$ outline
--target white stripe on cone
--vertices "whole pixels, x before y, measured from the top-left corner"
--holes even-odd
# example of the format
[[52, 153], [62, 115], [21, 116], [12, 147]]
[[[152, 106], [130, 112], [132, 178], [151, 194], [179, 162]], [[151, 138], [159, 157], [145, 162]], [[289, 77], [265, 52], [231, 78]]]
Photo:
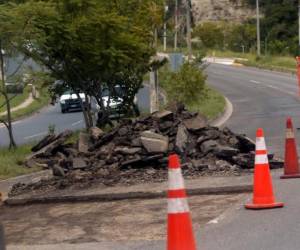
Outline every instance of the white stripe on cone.
[[168, 198], [168, 214], [186, 213], [189, 212], [189, 207], [186, 198]]
[[268, 164], [268, 158], [266, 154], [262, 154], [264, 155], [256, 155], [255, 158], [255, 164]]
[[256, 150], [266, 150], [266, 146], [264, 137], [257, 137], [256, 140]]
[[294, 133], [292, 129], [288, 128], [286, 131], [286, 137], [287, 139], [291, 139], [294, 138]]
[[185, 189], [184, 188], [184, 181], [182, 177], [181, 170], [180, 168], [176, 169], [169, 169], [168, 173], [169, 185], [169, 190]]

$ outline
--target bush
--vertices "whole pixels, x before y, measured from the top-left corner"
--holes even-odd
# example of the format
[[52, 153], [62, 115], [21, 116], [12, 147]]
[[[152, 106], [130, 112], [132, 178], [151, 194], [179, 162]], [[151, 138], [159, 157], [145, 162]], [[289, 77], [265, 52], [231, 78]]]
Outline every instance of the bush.
[[220, 49], [223, 48], [224, 44], [224, 34], [222, 28], [218, 23], [211, 22], [207, 22], [199, 25], [194, 28], [193, 33], [193, 37], [198, 37], [202, 43], [205, 48], [216, 48]]
[[185, 104], [190, 105], [202, 98], [205, 92], [205, 86], [206, 76], [204, 76], [201, 70], [199, 70], [195, 64], [185, 63], [178, 72], [172, 73], [168, 73], [168, 75], [164, 81], [164, 85], [163, 87], [167, 90], [168, 98], [170, 102], [180, 102]]

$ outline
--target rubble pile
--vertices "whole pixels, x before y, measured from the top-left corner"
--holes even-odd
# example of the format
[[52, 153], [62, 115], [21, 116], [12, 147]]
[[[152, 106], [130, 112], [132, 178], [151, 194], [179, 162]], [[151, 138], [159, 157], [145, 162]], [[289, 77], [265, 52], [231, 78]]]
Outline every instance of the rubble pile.
[[[206, 175], [237, 175], [254, 167], [255, 145], [250, 139], [243, 135], [235, 134], [227, 128], [221, 130], [215, 127], [208, 126], [206, 120], [201, 114], [189, 112], [182, 107], [173, 112], [165, 110], [134, 120], [123, 120], [121, 124], [109, 132], [105, 133], [99, 128], [92, 128], [89, 133], [80, 132], [78, 143], [68, 143], [68, 138], [73, 134], [69, 130], [57, 135], [49, 135], [32, 148], [33, 153], [26, 160], [26, 166], [31, 167], [36, 165], [52, 169], [54, 177], [50, 180], [44, 180], [29, 186], [18, 184], [14, 186], [11, 195], [26, 189], [41, 189], [51, 186], [57, 188], [62, 188], [75, 185], [82, 187], [94, 183], [102, 183], [103, 185], [128, 184], [156, 181], [164, 181], [167, 177], [167, 156], [174, 152], [180, 154], [183, 164], [182, 168], [184, 176], [191, 177]], [[281, 167], [283, 164], [280, 160], [274, 159], [273, 155], [269, 155], [271, 169]]]

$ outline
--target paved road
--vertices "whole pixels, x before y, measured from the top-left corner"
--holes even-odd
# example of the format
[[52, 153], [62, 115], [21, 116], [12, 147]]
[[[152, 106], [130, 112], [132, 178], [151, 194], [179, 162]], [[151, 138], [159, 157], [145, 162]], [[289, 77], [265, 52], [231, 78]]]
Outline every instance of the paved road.
[[300, 100], [297, 96], [298, 90], [296, 77], [290, 74], [278, 73], [251, 68], [243, 67], [237, 67], [214, 64], [212, 64], [207, 70], [209, 84], [225, 94], [233, 104], [234, 110], [232, 117], [225, 125], [236, 132], [245, 133], [252, 138], [255, 139], [255, 132], [258, 127], [262, 127], [265, 131], [268, 150], [282, 155], [283, 149], [284, 138], [285, 120], [287, 116], [291, 116], [294, 120], [294, 126], [300, 126]]
[[[25, 144], [33, 141], [37, 141], [47, 134], [49, 125], [55, 125], [56, 132], [60, 132], [66, 129], [78, 130], [79, 129], [84, 128], [84, 122], [82, 112], [74, 112], [63, 114], [61, 113], [59, 103], [54, 106], [47, 107], [42, 110], [37, 114], [23, 120], [15, 122], [13, 125], [13, 129], [15, 138], [17, 144]], [[150, 107], [149, 87], [146, 86], [140, 90], [137, 95], [138, 105], [142, 111], [148, 111]], [[8, 145], [9, 141], [6, 129], [2, 126], [0, 129], [0, 147]]]
[[256, 211], [243, 209], [244, 200], [230, 211], [225, 212], [224, 217], [218, 224], [206, 226], [198, 236], [199, 249], [212, 250], [298, 250], [300, 245], [300, 239], [299, 235], [300, 229], [299, 217], [300, 201], [299, 191], [300, 183], [297, 179], [291, 180], [280, 180], [277, 174], [273, 178], [274, 185], [276, 191], [277, 201], [281, 201], [285, 202], [285, 207], [280, 209]]

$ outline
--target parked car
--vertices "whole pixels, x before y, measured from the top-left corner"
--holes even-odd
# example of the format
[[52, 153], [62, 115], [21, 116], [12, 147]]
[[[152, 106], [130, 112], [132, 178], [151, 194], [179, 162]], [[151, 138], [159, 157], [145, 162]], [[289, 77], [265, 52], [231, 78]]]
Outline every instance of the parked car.
[[[60, 96], [59, 101], [61, 108], [61, 112], [64, 113], [68, 112], [72, 110], [82, 110], [80, 100], [75, 93], [70, 90], [69, 90], [65, 92]], [[83, 93], [79, 93], [80, 97], [84, 105], [86, 105], [85, 95]]]
[[[123, 116], [122, 112], [125, 110], [122, 108], [123, 100], [122, 96], [124, 96], [123, 89], [120, 85], [119, 85], [115, 87], [115, 93], [116, 95], [113, 99], [108, 88], [104, 88], [102, 91], [102, 98], [104, 106], [109, 108], [111, 118]], [[65, 113], [72, 110], [82, 110], [81, 106], [80, 101], [75, 93], [74, 93], [70, 90], [69, 90], [65, 92], [60, 96], [59, 101], [61, 108], [61, 113]], [[88, 97], [89, 99], [87, 102], [85, 96], [83, 93], [79, 93], [80, 97], [84, 105], [84, 106], [90, 104], [91, 106], [92, 112], [97, 113], [99, 113], [100, 109], [100, 107], [97, 103], [94, 97]], [[136, 102], [136, 97], [135, 99], [135, 104]]]

